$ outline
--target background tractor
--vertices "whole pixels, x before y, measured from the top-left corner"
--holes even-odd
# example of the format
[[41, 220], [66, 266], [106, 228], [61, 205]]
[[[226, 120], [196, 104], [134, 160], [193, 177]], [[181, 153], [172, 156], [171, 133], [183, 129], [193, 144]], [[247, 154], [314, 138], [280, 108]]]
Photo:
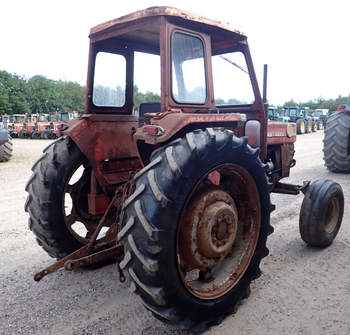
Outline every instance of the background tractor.
[[291, 122], [296, 123], [297, 129], [297, 134], [303, 134], [312, 132], [312, 122], [308, 114], [306, 109], [295, 106], [296, 107], [285, 107], [284, 110], [283, 114], [284, 116], [289, 118], [289, 122]]
[[[250, 283], [261, 275], [260, 262], [269, 252], [266, 246], [267, 236], [273, 232], [269, 215], [275, 208], [270, 199], [271, 192], [295, 195], [304, 192], [305, 196], [300, 214], [300, 235], [307, 244], [322, 248], [331, 244], [341, 225], [344, 201], [341, 187], [328, 179], [300, 185], [284, 184], [279, 181], [288, 176], [294, 161], [295, 124], [267, 121], [266, 89], [262, 100], [255, 74], [246, 36], [221, 23], [170, 7], [152, 7], [91, 28], [85, 114], [63, 128], [60, 137], [45, 149], [43, 154], [32, 168], [33, 174], [26, 186], [28, 194], [25, 208], [29, 215], [29, 226], [41, 247], [58, 261], [34, 275], [36, 281], [60, 268], [71, 270], [109, 260], [117, 261], [120, 281], [128, 280], [129, 289], [141, 297], [143, 305], [159, 319], [180, 328], [201, 331], [219, 322], [235, 310], [241, 300], [249, 295]], [[146, 100], [136, 105], [134, 94], [137, 90], [154, 93], [155, 101]]]
[[323, 153], [324, 151], [324, 159], [326, 167], [333, 172], [350, 173], [350, 97], [348, 103], [338, 106], [337, 111], [328, 116], [325, 131]]
[[329, 111], [328, 109], [315, 109], [315, 110], [313, 113], [313, 117], [316, 118], [316, 119], [318, 123], [318, 129], [322, 129], [325, 128]]
[[272, 121], [289, 122], [289, 117], [282, 115], [284, 114], [280, 112], [277, 107], [273, 106], [269, 106], [268, 109], [268, 119]]

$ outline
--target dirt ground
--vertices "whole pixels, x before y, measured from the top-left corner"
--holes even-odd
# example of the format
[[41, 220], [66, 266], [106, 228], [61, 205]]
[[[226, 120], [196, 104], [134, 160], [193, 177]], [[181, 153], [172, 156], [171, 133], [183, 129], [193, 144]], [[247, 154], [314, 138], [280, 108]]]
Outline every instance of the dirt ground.
[[[68, 272], [60, 271], [45, 278], [39, 283], [33, 281], [33, 274], [54, 261], [37, 244], [27, 225], [28, 216], [23, 209], [26, 198], [25, 185], [31, 174], [31, 167], [49, 141], [14, 139], [14, 158], [8, 163], [0, 163], [0, 334], [70, 334], [74, 335], [93, 334], [136, 334], [151, 335], [188, 334], [165, 325], [155, 319], [142, 306], [138, 297], [129, 292], [124, 284], [118, 282], [115, 266], [111, 265], [96, 270]], [[296, 183], [323, 178], [333, 179], [342, 185], [345, 196], [345, 210], [342, 228], [333, 244], [325, 250], [318, 250], [307, 247], [300, 237], [298, 225], [299, 211], [303, 196], [273, 195], [276, 211], [272, 213], [272, 221], [275, 231], [268, 240], [270, 255], [262, 261], [263, 275], [251, 285], [251, 297], [244, 301], [235, 315], [227, 317], [222, 324], [207, 331], [206, 334], [260, 334], [297, 334], [338, 335], [350, 333], [350, 282], [349, 278], [350, 260], [350, 209], [348, 205], [350, 197], [350, 175], [332, 174], [322, 164], [322, 132], [299, 136], [296, 145], [296, 155], [297, 165], [292, 170], [290, 182]]]

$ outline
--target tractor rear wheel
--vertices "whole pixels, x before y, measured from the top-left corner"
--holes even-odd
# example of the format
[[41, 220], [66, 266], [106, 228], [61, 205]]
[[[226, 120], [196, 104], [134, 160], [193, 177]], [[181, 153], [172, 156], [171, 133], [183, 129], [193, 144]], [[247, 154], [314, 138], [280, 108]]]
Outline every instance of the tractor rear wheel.
[[326, 126], [325, 130], [324, 143], [324, 149], [323, 147], [325, 165], [331, 172], [350, 173], [350, 115], [343, 112], [335, 112], [328, 117]]
[[344, 207], [344, 198], [342, 189], [340, 185], [330, 180], [317, 180], [311, 184], [305, 194], [300, 213], [299, 226], [302, 239], [309, 245], [315, 247], [324, 248], [330, 245], [336, 237], [342, 222]]
[[313, 125], [311, 120], [304, 120], [306, 126], [305, 129], [305, 133], [311, 133], [312, 131]]
[[267, 236], [274, 230], [269, 224], [271, 205], [265, 169], [258, 156], [258, 150], [248, 146], [246, 138], [240, 140], [229, 130], [207, 128], [205, 132], [201, 130], [188, 133], [184, 138], [175, 140], [165, 147], [157, 150], [151, 157], [151, 163], [139, 172], [135, 177], [135, 192], [124, 202], [123, 226], [117, 237], [125, 246], [125, 256], [120, 266], [127, 271], [130, 281], [130, 289], [140, 295], [146, 308], [161, 320], [180, 328], [195, 331], [202, 331], [214, 324], [218, 324], [227, 315], [234, 312], [240, 300], [248, 296], [250, 283], [261, 274], [259, 266], [261, 259], [269, 254], [266, 245]]
[[0, 145], [0, 162], [5, 162], [11, 160], [13, 148], [12, 139], [10, 135], [8, 137], [8, 141], [6, 142], [2, 145]]
[[303, 119], [299, 119], [296, 121], [297, 129], [297, 134], [305, 134], [306, 129], [305, 122]]
[[26, 190], [29, 194], [24, 208], [29, 214], [29, 228], [35, 235], [38, 243], [50, 256], [58, 259], [62, 258], [86, 244], [89, 238], [97, 226], [100, 216], [93, 216], [88, 213], [88, 196], [90, 184], [90, 173], [91, 169], [82, 153], [69, 137], [65, 136], [59, 138], [44, 149], [43, 154], [32, 168], [33, 173], [26, 186]]
[[41, 139], [50, 139], [50, 133], [47, 131], [43, 131], [45, 132], [41, 133]]

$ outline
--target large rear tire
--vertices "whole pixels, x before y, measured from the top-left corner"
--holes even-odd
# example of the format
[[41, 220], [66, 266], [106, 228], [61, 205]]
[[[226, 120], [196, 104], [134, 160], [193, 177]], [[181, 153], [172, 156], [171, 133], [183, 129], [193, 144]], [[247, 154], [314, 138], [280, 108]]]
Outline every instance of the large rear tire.
[[306, 126], [305, 131], [305, 133], [311, 133], [312, 131], [313, 125], [311, 120], [304, 120]]
[[306, 128], [305, 123], [303, 119], [298, 119], [296, 122], [297, 130], [297, 134], [305, 134]]
[[5, 162], [10, 160], [12, 156], [13, 146], [12, 139], [10, 135], [8, 137], [8, 141], [6, 142], [2, 145], [0, 145], [0, 162]]
[[29, 214], [29, 228], [35, 235], [38, 243], [50, 256], [58, 259], [62, 258], [83, 246], [88, 241], [88, 237], [95, 229], [100, 217], [89, 215], [87, 209], [90, 180], [90, 168], [84, 156], [72, 140], [68, 136], [59, 138], [44, 149], [43, 154], [32, 167], [33, 173], [25, 188], [28, 193], [25, 209]]
[[260, 275], [260, 260], [268, 254], [266, 246], [267, 237], [273, 230], [269, 223], [271, 207], [267, 180], [264, 167], [259, 158], [257, 149], [253, 149], [247, 145], [247, 140], [235, 137], [231, 131], [211, 128], [204, 131], [200, 130], [189, 133], [184, 138], [175, 140], [167, 146], [156, 151], [151, 158], [151, 163], [135, 175], [136, 190], [124, 203], [125, 213], [123, 219], [123, 227], [118, 236], [125, 248], [125, 256], [120, 266], [128, 272], [131, 290], [140, 295], [146, 308], [158, 318], [179, 328], [195, 331], [202, 331], [214, 324], [218, 324], [227, 315], [234, 311], [240, 300], [248, 296], [250, 283]]
[[325, 164], [328, 169], [333, 172], [348, 173], [350, 172], [350, 115], [343, 112], [335, 112], [328, 117], [325, 130], [323, 151]]

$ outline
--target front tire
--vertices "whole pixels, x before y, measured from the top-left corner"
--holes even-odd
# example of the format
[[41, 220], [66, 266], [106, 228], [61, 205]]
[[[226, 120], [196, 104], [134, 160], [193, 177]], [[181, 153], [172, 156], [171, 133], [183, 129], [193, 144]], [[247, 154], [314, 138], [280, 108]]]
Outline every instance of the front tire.
[[[140, 295], [146, 308], [163, 321], [184, 329], [203, 331], [211, 325], [219, 323], [224, 317], [234, 311], [240, 300], [248, 296], [250, 283], [260, 275], [260, 260], [267, 255], [266, 238], [273, 230], [269, 223], [271, 206], [267, 181], [264, 166], [258, 158], [258, 150], [248, 146], [246, 139], [236, 138], [230, 130], [206, 129], [192, 132], [153, 153], [150, 163], [135, 176], [136, 190], [124, 203], [125, 211], [123, 227], [118, 236], [125, 248], [125, 256], [120, 266], [128, 271], [131, 289]], [[209, 225], [198, 223], [199, 218], [205, 218], [211, 221]]]
[[341, 226], [344, 208], [344, 198], [342, 189], [340, 185], [330, 180], [317, 180], [309, 186], [308, 190], [306, 191], [300, 212], [299, 224], [300, 234], [305, 243], [314, 247], [324, 248], [330, 245], [335, 238]]

